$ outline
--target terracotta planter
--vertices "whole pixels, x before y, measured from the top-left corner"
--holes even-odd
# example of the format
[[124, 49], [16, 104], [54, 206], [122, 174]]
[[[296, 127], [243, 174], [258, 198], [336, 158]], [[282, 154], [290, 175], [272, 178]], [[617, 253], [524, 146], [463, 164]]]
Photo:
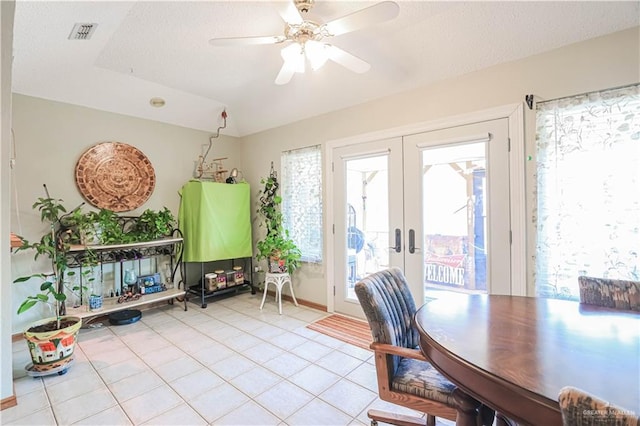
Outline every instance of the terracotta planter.
[[[77, 338], [77, 334], [82, 324], [81, 318], [66, 316], [60, 319], [63, 321], [75, 320], [75, 323], [59, 330], [44, 332], [25, 331], [24, 336], [27, 341], [33, 364], [33, 371], [44, 372], [56, 369], [64, 366], [73, 360], [73, 354]], [[30, 329], [39, 325], [43, 325], [56, 320], [56, 318], [48, 318], [36, 322], [29, 327]]]

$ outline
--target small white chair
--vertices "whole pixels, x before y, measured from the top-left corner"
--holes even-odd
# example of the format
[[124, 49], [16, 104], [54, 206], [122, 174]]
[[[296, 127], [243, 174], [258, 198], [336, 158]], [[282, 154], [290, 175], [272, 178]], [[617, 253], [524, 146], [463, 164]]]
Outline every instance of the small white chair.
[[267, 294], [268, 285], [271, 284], [275, 285], [276, 289], [276, 293], [275, 297], [279, 305], [279, 314], [282, 315], [282, 289], [285, 284], [288, 283], [290, 287], [291, 295], [293, 299], [295, 305], [298, 306], [298, 303], [295, 297], [292, 284], [291, 278], [289, 273], [266, 273], [265, 278], [263, 299], [260, 308], [262, 310], [264, 305]]

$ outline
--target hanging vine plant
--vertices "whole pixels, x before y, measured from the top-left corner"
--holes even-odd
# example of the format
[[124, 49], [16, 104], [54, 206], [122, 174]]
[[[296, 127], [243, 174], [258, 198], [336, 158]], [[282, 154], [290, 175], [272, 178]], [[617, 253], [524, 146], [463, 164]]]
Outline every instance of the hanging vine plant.
[[276, 273], [287, 272], [291, 274], [300, 266], [301, 252], [295, 243], [289, 236], [288, 230], [284, 229], [283, 224], [283, 216], [281, 210], [282, 197], [278, 193], [279, 184], [272, 164], [271, 173], [267, 178], [260, 179], [263, 187], [259, 194], [259, 206], [257, 212], [262, 219], [260, 226], [266, 227], [266, 233], [263, 239], [259, 240], [257, 244], [258, 253], [256, 257], [258, 260], [267, 259], [268, 261], [269, 272]]

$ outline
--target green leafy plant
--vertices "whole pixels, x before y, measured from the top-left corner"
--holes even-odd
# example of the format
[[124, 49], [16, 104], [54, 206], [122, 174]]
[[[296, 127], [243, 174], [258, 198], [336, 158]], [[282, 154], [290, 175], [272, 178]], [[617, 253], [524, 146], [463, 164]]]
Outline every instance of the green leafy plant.
[[60, 318], [64, 309], [64, 303], [67, 297], [64, 293], [64, 287], [63, 282], [65, 273], [68, 268], [64, 247], [59, 247], [65, 243], [62, 238], [56, 238], [56, 231], [60, 225], [59, 218], [61, 213], [66, 213], [66, 210], [62, 204], [62, 200], [48, 197], [39, 199], [31, 207], [40, 211], [41, 222], [48, 224], [50, 229], [38, 241], [30, 242], [21, 236], [23, 243], [16, 251], [35, 249], [34, 261], [43, 255], [49, 257], [53, 273], [49, 274], [39, 273], [17, 278], [14, 283], [26, 282], [32, 278], [40, 278], [44, 281], [40, 284], [40, 292], [35, 295], [28, 296], [19, 307], [17, 313], [21, 314], [39, 303], [44, 303], [54, 307], [57, 319], [57, 327], [60, 328]]
[[100, 237], [100, 229], [97, 225], [97, 212], [84, 212], [81, 207], [81, 205], [66, 215], [60, 216], [60, 224], [69, 231], [68, 237], [68, 241], [73, 244], [80, 244], [85, 245], [98, 244]]
[[164, 207], [162, 210], [156, 211], [149, 209], [146, 210], [138, 217], [134, 231], [142, 240], [153, 240], [168, 236], [175, 228], [177, 223], [174, 216], [168, 208]]
[[101, 209], [97, 212], [91, 212], [87, 213], [97, 230], [99, 243], [103, 245], [127, 243], [134, 242], [134, 237], [125, 233], [120, 221], [119, 217], [115, 212], [105, 209]]
[[[284, 234], [273, 233], [265, 236], [262, 240], [258, 241], [257, 246], [258, 250], [257, 259], [267, 259], [274, 264], [284, 264], [290, 274], [294, 272], [300, 265], [301, 252], [293, 241], [288, 235], [288, 231], [284, 230]], [[270, 262], [270, 268], [273, 266]]]
[[64, 220], [65, 225], [73, 228], [80, 238], [72, 238], [72, 241], [78, 242], [84, 245], [102, 245], [123, 244], [156, 240], [170, 235], [177, 225], [177, 221], [169, 209], [165, 207], [158, 211], [147, 209], [138, 217], [128, 221], [114, 212], [106, 209], [95, 211], [83, 212], [77, 208], [69, 217]]
[[[66, 300], [66, 294], [57, 290], [55, 275], [51, 274], [33, 274], [33, 275], [17, 278], [13, 283], [18, 283], [27, 281], [32, 278], [41, 278], [44, 280], [40, 287], [40, 293], [27, 297], [19, 307], [17, 313], [20, 314], [28, 310], [40, 302], [49, 304], [55, 307], [57, 313], [59, 309], [59, 304]], [[54, 301], [48, 300], [50, 295]]]
[[283, 226], [283, 217], [281, 211], [282, 198], [277, 193], [279, 186], [276, 176], [273, 174], [266, 178], [262, 179], [261, 182], [264, 186], [259, 195], [259, 206], [257, 212], [262, 219], [260, 226], [264, 226], [266, 229], [265, 237], [257, 242], [257, 246], [258, 252], [256, 256], [257, 260], [266, 259], [269, 261], [269, 267], [271, 271], [272, 265], [277, 265], [284, 264], [288, 272], [291, 274], [300, 266], [301, 252], [293, 240], [289, 237], [289, 233]]

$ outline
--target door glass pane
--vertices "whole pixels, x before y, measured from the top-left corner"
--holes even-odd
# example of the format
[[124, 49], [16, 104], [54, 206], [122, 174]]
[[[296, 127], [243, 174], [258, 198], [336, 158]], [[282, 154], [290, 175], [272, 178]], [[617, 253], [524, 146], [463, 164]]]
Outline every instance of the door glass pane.
[[357, 300], [354, 291], [355, 283], [362, 278], [389, 266], [389, 226], [388, 191], [388, 154], [348, 160], [346, 160], [346, 194], [347, 204], [346, 209], [347, 239], [346, 262], [347, 283], [345, 298]]
[[486, 254], [487, 219], [486, 214], [486, 142], [476, 142], [469, 144], [438, 147], [422, 150], [424, 248], [424, 280], [426, 297], [435, 296], [439, 290], [448, 290], [471, 293], [485, 293], [487, 289], [486, 274], [487, 269]]

